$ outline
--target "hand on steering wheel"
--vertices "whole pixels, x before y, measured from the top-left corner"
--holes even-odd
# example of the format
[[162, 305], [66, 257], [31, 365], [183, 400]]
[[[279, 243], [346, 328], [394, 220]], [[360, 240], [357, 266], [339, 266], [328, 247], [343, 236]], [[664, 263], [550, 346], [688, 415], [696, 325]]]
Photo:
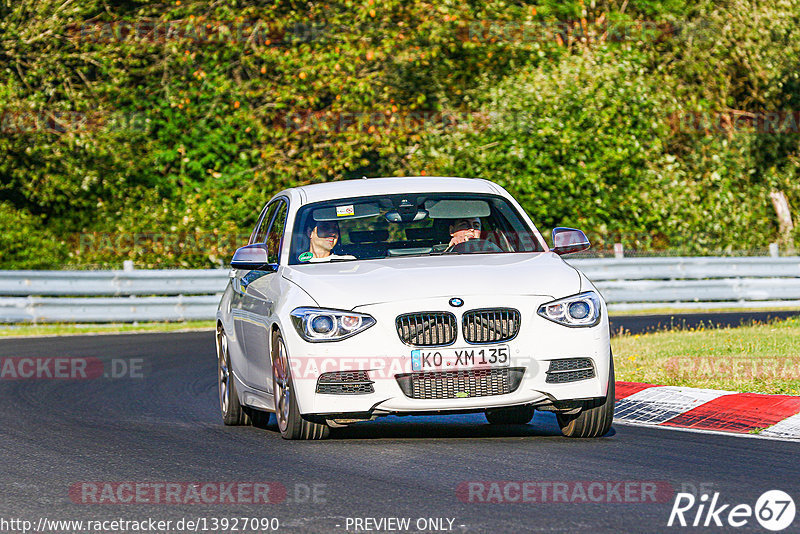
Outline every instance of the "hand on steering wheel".
[[444, 252], [447, 253], [458, 253], [456, 254], [479, 252], [503, 252], [502, 249], [490, 241], [482, 239], [473, 239], [461, 242], [447, 248]]

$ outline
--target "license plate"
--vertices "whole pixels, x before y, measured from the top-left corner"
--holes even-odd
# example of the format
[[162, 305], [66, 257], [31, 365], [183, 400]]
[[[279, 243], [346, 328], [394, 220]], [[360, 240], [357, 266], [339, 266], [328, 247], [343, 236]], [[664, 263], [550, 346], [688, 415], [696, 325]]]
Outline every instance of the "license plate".
[[510, 352], [507, 345], [488, 346], [461, 348], [416, 349], [411, 352], [412, 371], [463, 369], [503, 367], [510, 366]]

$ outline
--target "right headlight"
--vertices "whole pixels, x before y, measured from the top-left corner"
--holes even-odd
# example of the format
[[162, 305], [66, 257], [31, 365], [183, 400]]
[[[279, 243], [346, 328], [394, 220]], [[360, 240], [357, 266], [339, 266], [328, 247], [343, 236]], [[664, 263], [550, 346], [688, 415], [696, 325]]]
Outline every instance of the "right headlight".
[[296, 308], [291, 312], [292, 322], [300, 336], [307, 341], [314, 342], [336, 341], [350, 337], [370, 327], [375, 324], [375, 319], [368, 315], [355, 312], [317, 308], [304, 308]]
[[601, 298], [595, 291], [589, 291], [580, 294], [552, 301], [544, 304], [540, 306], [537, 313], [546, 319], [570, 327], [589, 327], [597, 325], [600, 321], [601, 307]]

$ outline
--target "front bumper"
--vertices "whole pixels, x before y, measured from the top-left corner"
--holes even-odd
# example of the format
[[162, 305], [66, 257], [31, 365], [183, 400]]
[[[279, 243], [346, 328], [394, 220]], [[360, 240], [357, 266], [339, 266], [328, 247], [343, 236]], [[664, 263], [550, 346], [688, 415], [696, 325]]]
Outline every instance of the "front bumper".
[[[354, 310], [372, 315], [378, 321], [372, 328], [339, 342], [307, 343], [292, 329], [283, 332], [290, 358], [297, 401], [301, 414], [308, 415], [419, 413], [446, 411], [463, 411], [527, 404], [551, 404], [555, 402], [605, 397], [608, 381], [610, 358], [610, 344], [607, 314], [604, 303], [600, 324], [589, 328], [568, 328], [541, 318], [535, 313], [540, 305], [553, 299], [549, 296], [474, 296], [465, 298], [464, 308], [450, 308], [447, 296], [411, 302], [397, 302], [360, 307]], [[412, 399], [404, 393], [397, 380], [397, 375], [411, 372], [411, 351], [415, 348], [402, 343], [395, 328], [395, 318], [402, 313], [437, 310], [453, 312], [459, 320], [459, 335], [452, 347], [479, 348], [464, 341], [460, 328], [460, 317], [466, 310], [493, 307], [512, 307], [521, 312], [521, 332], [513, 339], [502, 343], [510, 348], [510, 367], [525, 369], [519, 385], [512, 393], [462, 398]], [[316, 392], [318, 378], [322, 373], [349, 370], [367, 370], [375, 392], [363, 394], [329, 394]], [[546, 373], [551, 361], [566, 358], [590, 358], [595, 370], [594, 378], [562, 383], [548, 383]]]

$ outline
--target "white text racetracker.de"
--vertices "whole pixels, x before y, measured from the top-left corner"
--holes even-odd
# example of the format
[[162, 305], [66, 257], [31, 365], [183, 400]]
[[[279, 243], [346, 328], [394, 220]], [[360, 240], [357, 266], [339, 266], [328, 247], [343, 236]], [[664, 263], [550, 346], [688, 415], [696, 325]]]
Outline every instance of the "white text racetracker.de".
[[455, 518], [439, 517], [421, 517], [417, 518], [407, 517], [347, 517], [344, 523], [344, 529], [349, 532], [418, 531], [441, 531], [446, 532], [454, 530]]

